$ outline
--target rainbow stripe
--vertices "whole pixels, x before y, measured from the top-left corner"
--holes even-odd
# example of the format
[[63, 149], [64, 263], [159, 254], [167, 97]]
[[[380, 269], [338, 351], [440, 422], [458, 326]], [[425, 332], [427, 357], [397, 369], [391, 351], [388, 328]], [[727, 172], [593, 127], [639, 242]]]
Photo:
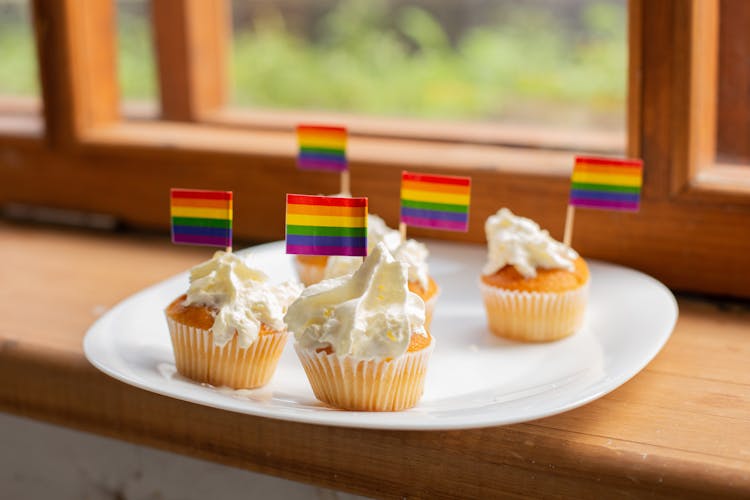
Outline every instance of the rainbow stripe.
[[190, 190], [173, 188], [170, 192], [171, 227], [172, 243], [228, 247], [232, 246], [232, 227], [233, 197], [231, 191]]
[[402, 175], [401, 192], [401, 222], [411, 226], [462, 232], [468, 231], [471, 182], [469, 177], [417, 174], [404, 171]]
[[578, 207], [624, 211], [635, 211], [639, 209], [643, 170], [643, 164], [642, 160], [621, 159], [589, 157], [576, 157], [571, 181], [570, 205]]
[[287, 254], [367, 256], [367, 222], [368, 198], [349, 198], [287, 194], [286, 217], [286, 250]]
[[299, 146], [298, 161], [298, 168], [306, 170], [320, 170], [340, 172], [347, 170], [348, 166], [346, 155], [347, 129], [343, 127], [308, 125], [298, 125], [297, 134]]

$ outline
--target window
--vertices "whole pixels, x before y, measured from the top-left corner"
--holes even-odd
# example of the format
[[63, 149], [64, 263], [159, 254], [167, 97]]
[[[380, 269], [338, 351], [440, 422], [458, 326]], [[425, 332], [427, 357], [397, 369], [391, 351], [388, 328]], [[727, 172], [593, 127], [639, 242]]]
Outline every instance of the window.
[[157, 112], [157, 89], [156, 66], [151, 34], [150, 3], [146, 0], [117, 0], [115, 4], [116, 9], [117, 43], [117, 63], [118, 85], [120, 90], [122, 114], [127, 117], [144, 118], [154, 118]]
[[518, 126], [546, 126], [623, 131], [625, 122], [627, 43], [626, 3], [622, 0], [588, 0], [569, 4], [550, 0], [520, 3], [512, 0], [420, 2], [368, 0], [298, 2], [294, 1], [234, 1], [232, 7], [231, 102], [238, 106], [265, 109], [306, 110], [404, 118], [439, 119], [508, 122]]
[[24, 136], [38, 136], [41, 132], [39, 92], [33, 32], [29, 2], [24, 0], [0, 0], [0, 52], [2, 59], [0, 66], [0, 135], [5, 131], [13, 131]]
[[521, 3], [510, 0], [443, 2], [385, 0], [365, 1], [320, 0], [307, 3], [259, 0], [254, 2], [232, 1], [231, 107], [212, 115], [212, 123], [244, 126], [251, 124], [288, 129], [299, 120], [345, 121], [355, 133], [373, 136], [399, 137], [467, 143], [508, 145], [563, 150], [583, 150], [617, 154], [624, 150], [627, 49], [626, 0], [586, 0], [569, 4], [548, 0]]
[[27, 97], [36, 96], [38, 92], [34, 52], [34, 42], [28, 2], [5, 0], [0, 3], [0, 44], [3, 56], [3, 63], [0, 67], [0, 95], [23, 96]]
[[[132, 226], [166, 228], [169, 187], [178, 185], [235, 190], [236, 235], [257, 240], [283, 237], [284, 192], [335, 192], [336, 177], [296, 171], [293, 124], [308, 114], [277, 110], [249, 111], [228, 109], [231, 61], [228, 28], [233, 5], [223, 0], [153, 0], [151, 7], [161, 120], [123, 120], [117, 74], [115, 4], [100, 0], [65, 0], [34, 3], [46, 130], [44, 140], [21, 147], [12, 132], [3, 131], [0, 147], [0, 203], [33, 203], [110, 213]], [[742, 154], [725, 164], [722, 137], [727, 113], [722, 112], [721, 57], [729, 57], [727, 42], [743, 35], [724, 20], [729, 3], [712, 0], [698, 2], [630, 0], [628, 8], [627, 152], [644, 158], [646, 168], [643, 207], [639, 215], [591, 211], [578, 212], [573, 245], [587, 256], [619, 262], [644, 270], [678, 289], [750, 296], [750, 177]], [[353, 191], [369, 195], [373, 211], [396, 223], [399, 175], [402, 168], [472, 175], [474, 182], [471, 228], [467, 235], [414, 230], [415, 234], [482, 242], [484, 218], [504, 205], [535, 219], [561, 237], [572, 157], [575, 151], [612, 152], [618, 149], [596, 133], [538, 133], [533, 125], [524, 134], [492, 124], [470, 127], [454, 122], [436, 123], [346, 114], [353, 135], [350, 150]]]

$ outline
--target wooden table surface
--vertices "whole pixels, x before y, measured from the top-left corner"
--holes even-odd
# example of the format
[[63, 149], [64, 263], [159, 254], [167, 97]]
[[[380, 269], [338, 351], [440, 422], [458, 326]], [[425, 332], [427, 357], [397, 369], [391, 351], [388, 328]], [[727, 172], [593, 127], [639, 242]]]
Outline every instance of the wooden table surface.
[[95, 370], [81, 352], [84, 333], [97, 316], [133, 292], [187, 268], [205, 258], [205, 249], [172, 246], [162, 237], [99, 234], [39, 227], [16, 226], [0, 223], [0, 410], [274, 475], [373, 496], [472, 497], [539, 495], [570, 497], [678, 496], [695, 495], [750, 497], [750, 307], [681, 297], [678, 326], [664, 350], [639, 375], [612, 393], [581, 408], [563, 414], [523, 424], [463, 431], [427, 432], [361, 430], [302, 424], [231, 413], [164, 397], [123, 384]]

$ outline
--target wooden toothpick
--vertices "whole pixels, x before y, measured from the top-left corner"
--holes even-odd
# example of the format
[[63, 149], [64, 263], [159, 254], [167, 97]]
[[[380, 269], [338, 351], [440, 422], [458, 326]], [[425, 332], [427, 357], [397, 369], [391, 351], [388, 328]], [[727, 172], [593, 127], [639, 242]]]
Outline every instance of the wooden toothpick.
[[568, 205], [566, 215], [565, 225], [564, 232], [564, 237], [563, 242], [565, 245], [570, 247], [572, 242], [572, 235], [574, 223], [575, 207], [572, 205]]
[[350, 173], [348, 169], [341, 171], [340, 178], [340, 193], [344, 196], [351, 196], [350, 183]]

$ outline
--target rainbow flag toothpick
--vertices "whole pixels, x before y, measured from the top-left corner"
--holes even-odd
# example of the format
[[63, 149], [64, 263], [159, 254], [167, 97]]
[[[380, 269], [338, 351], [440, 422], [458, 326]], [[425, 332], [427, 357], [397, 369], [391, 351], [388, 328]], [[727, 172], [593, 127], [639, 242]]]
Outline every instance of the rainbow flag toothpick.
[[286, 250], [287, 254], [367, 256], [367, 221], [368, 199], [363, 197], [359, 198], [334, 197], [287, 194], [286, 215]]
[[347, 129], [343, 127], [308, 125], [298, 125], [297, 134], [299, 147], [298, 160], [298, 168], [306, 170], [320, 170], [340, 172], [348, 170], [348, 166], [346, 154], [347, 134]]
[[619, 159], [600, 157], [576, 157], [573, 171], [569, 204], [576, 207], [626, 211], [638, 211], [639, 207], [643, 172], [643, 160]]
[[170, 192], [172, 243], [228, 247], [232, 247], [232, 230], [233, 196], [231, 191], [220, 191], [177, 189], [173, 188]]
[[411, 226], [462, 232], [468, 231], [471, 182], [471, 178], [455, 176], [418, 174], [405, 171], [402, 173], [401, 194], [401, 223]]

